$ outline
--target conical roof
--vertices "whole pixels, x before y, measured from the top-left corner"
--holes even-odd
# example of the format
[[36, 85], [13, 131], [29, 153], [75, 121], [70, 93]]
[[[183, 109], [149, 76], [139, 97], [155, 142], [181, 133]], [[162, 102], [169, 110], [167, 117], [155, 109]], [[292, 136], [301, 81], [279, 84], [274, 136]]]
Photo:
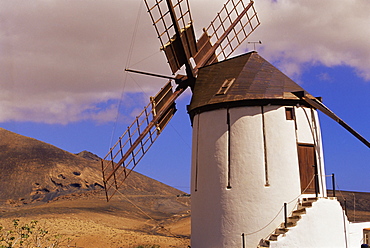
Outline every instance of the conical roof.
[[191, 102], [188, 108], [189, 113], [193, 116], [194, 112], [205, 111], [213, 109], [244, 105], [257, 105], [274, 104], [295, 105], [301, 100], [291, 92], [305, 91], [304, 89], [262, 57], [256, 52], [251, 52], [246, 54], [208, 66], [201, 68], [196, 81]]

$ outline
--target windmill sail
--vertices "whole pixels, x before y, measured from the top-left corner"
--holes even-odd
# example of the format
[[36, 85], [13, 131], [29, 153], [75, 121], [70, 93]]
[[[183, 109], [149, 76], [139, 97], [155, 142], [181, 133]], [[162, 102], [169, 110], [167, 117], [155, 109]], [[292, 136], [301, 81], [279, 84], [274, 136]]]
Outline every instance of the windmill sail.
[[205, 30], [198, 42], [198, 52], [195, 56], [194, 59], [197, 65], [196, 69], [228, 58], [249, 36], [260, 24], [260, 22], [253, 4], [254, 4], [253, 0], [246, 6], [243, 0], [228, 0], [221, 10], [210, 24]]
[[203, 34], [198, 41], [196, 41], [193, 24], [192, 17], [190, 13], [188, 0], [176, 0], [175, 5], [169, 0], [145, 0], [146, 5], [161, 44], [161, 48], [165, 53], [172, 72], [175, 73], [184, 65], [190, 66], [190, 58], [194, 59], [196, 65], [193, 73], [196, 75], [199, 68], [228, 58], [249, 36], [260, 24], [256, 11], [253, 5], [253, 0], [246, 5], [243, 0], [228, 0], [209, 26], [205, 29]]
[[135, 120], [127, 129], [108, 153], [102, 161], [102, 169], [107, 201], [109, 201], [111, 198], [122, 185], [125, 180], [143, 157], [149, 149], [173, 116], [176, 111], [175, 105], [175, 101], [179, 95], [183, 92], [183, 88], [173, 92], [171, 82], [168, 82], [159, 92], [155, 97], [151, 97], [150, 102]]
[[151, 18], [161, 44], [161, 48], [165, 53], [172, 72], [175, 73], [184, 65], [188, 63], [189, 58], [193, 56], [197, 51], [195, 37], [188, 0], [178, 0], [173, 4], [168, 0], [145, 0], [146, 7]]
[[[102, 161], [102, 169], [106, 195], [108, 202], [122, 185], [124, 181], [149, 149], [172, 117], [176, 111], [175, 100], [189, 86], [193, 89], [194, 84], [198, 69], [203, 66], [228, 58], [235, 50], [260, 24], [252, 0], [246, 6], [242, 0], [228, 0], [222, 9], [198, 41], [196, 41], [188, 0], [152, 0], [144, 0], [153, 24], [161, 44], [161, 48], [165, 53], [172, 73], [176, 73], [181, 67], [185, 66], [187, 76], [177, 76], [175, 80], [179, 85], [173, 94], [170, 81], [155, 97], [151, 98], [151, 103], [145, 107], [143, 111], [110, 150]], [[196, 64], [194, 69], [190, 59], [193, 58]]]
[[329, 117], [335, 121], [343, 127], [369, 148], [370, 148], [370, 142], [367, 140], [361, 135], [356, 131], [340, 118], [333, 112], [320, 101], [318, 99], [311, 96], [302, 91], [298, 92], [293, 92], [295, 95], [299, 97], [311, 106], [319, 110]]

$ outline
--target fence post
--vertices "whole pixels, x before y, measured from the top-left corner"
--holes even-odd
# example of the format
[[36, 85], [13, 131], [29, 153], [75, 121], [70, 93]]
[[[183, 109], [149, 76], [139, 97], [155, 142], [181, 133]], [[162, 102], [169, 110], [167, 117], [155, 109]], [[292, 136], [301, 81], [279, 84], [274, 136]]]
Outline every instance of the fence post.
[[242, 242], [243, 248], [245, 248], [245, 235], [246, 234], [242, 233]]
[[286, 229], [288, 225], [288, 221], [287, 212], [288, 212], [287, 207], [287, 203], [284, 203], [284, 226]]
[[333, 197], [336, 197], [336, 193], [335, 182], [335, 176], [333, 172], [332, 175], [332, 181], [333, 193]]
[[314, 166], [314, 174], [315, 172], [314, 176], [315, 190], [316, 199], [318, 197], [319, 191], [319, 181], [318, 168], [316, 164], [312, 166]]

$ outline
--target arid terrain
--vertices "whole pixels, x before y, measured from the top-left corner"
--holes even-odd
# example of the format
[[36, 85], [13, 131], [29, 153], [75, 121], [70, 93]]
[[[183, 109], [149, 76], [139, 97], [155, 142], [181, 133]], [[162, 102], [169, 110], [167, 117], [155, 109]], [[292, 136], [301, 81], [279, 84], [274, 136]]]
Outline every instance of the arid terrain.
[[105, 247], [151, 247], [155, 245], [162, 247], [185, 247], [189, 246], [190, 230], [190, 197], [183, 192], [137, 173], [133, 172], [119, 192], [113, 198], [110, 202], [106, 202], [102, 184], [99, 158], [88, 152], [83, 152], [77, 155], [66, 152], [48, 144], [4, 130], [0, 128], [0, 167], [1, 171], [0, 178], [1, 182], [0, 197], [0, 226], [10, 226], [13, 219], [19, 219], [23, 224], [36, 219], [40, 225], [51, 233], [62, 235], [63, 239], [72, 239], [68, 244], [72, 247], [98, 248]]
[[[85, 151], [78, 154], [72, 154], [45, 143], [10, 132], [0, 128], [0, 180], [1, 184], [0, 193], [0, 225], [9, 228], [12, 224], [12, 220], [19, 219], [21, 223], [28, 223], [33, 220], [37, 220], [41, 226], [54, 235], [61, 235], [61, 240], [65, 240], [63, 247], [96, 248], [126, 248], [177, 247], [186, 248], [190, 243], [190, 195], [133, 171], [120, 190], [108, 203], [105, 199], [105, 195], [101, 180], [100, 159], [93, 154]], [[353, 222], [362, 221], [370, 221], [370, 193], [338, 191], [336, 195], [344, 208], [345, 199], [349, 220]], [[333, 192], [329, 191], [327, 195], [332, 196]]]
[[[346, 210], [348, 219], [351, 222], [366, 222], [370, 221], [370, 193], [364, 192], [337, 191], [336, 194], [337, 199], [340, 201], [342, 208]], [[333, 193], [330, 189], [328, 192], [328, 196], [332, 196]]]
[[21, 222], [29, 222], [36, 219], [47, 230], [52, 233], [63, 235], [63, 238], [69, 238], [73, 240], [69, 243], [75, 247], [137, 247], [141, 245], [158, 245], [161, 247], [185, 247], [189, 244], [190, 226], [190, 215], [188, 210], [171, 212], [164, 209], [167, 201], [182, 201], [175, 196], [171, 197], [167, 195], [149, 196], [142, 195], [130, 196], [118, 196], [109, 203], [105, 202], [103, 194], [100, 190], [99, 192], [95, 192], [80, 194], [75, 194], [72, 196], [64, 196], [47, 203], [34, 206], [32, 205], [18, 207], [4, 206], [1, 209], [1, 216], [0, 223], [10, 225], [13, 219], [20, 219]]

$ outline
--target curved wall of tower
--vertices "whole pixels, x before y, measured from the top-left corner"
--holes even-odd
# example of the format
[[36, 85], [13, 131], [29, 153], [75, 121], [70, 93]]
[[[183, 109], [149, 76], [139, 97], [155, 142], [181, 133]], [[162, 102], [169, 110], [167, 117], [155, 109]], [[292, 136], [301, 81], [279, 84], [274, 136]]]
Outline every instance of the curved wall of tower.
[[191, 248], [227, 247], [244, 247], [256, 247], [261, 239], [267, 238], [284, 220], [284, 203], [288, 203], [289, 213], [294, 210], [299, 199], [304, 197], [315, 196], [314, 192], [302, 190], [298, 153], [298, 145], [315, 146], [315, 158], [319, 175], [319, 196], [325, 196], [326, 192], [324, 167], [322, 159], [321, 137], [317, 114], [316, 110], [301, 106], [286, 106], [268, 105], [266, 106], [251, 106], [228, 108], [222, 108], [196, 114], [193, 119], [192, 177], [191, 182], [192, 212], [192, 223]]

